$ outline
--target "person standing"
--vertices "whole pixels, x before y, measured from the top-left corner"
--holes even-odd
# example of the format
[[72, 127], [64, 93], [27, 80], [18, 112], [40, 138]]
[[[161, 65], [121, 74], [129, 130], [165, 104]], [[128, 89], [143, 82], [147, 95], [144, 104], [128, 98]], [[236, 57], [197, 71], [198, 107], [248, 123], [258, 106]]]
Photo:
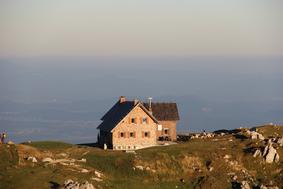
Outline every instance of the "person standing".
[[7, 136], [8, 135], [4, 132], [0, 134], [1, 142], [2, 143], [4, 144], [5, 143], [5, 139]]
[[0, 144], [4, 143], [3, 142], [3, 133], [0, 133]]

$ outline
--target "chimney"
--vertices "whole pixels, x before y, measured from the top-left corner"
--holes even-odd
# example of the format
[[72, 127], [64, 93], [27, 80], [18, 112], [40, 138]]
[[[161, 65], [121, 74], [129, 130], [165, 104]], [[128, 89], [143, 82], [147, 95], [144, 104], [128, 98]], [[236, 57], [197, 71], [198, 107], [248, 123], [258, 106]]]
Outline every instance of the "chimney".
[[124, 96], [120, 96], [119, 102], [121, 103], [126, 102], [126, 97]]
[[149, 108], [148, 106], [149, 110], [148, 108], [149, 112], [153, 113], [152, 112], [152, 106], [151, 105], [152, 101], [152, 97], [150, 97], [148, 98], [148, 102]]

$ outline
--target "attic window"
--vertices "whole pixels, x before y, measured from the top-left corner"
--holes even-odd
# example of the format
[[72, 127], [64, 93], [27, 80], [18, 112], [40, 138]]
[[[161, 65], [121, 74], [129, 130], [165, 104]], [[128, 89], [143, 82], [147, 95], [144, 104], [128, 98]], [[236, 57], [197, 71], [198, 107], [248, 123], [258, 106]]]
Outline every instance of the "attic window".
[[147, 117], [143, 117], [142, 120], [142, 124], [147, 124]]
[[130, 137], [133, 138], [134, 136], [134, 132], [130, 132]]
[[120, 134], [120, 137], [124, 137], [124, 133], [122, 131]]
[[131, 118], [131, 123], [136, 123], [136, 118]]

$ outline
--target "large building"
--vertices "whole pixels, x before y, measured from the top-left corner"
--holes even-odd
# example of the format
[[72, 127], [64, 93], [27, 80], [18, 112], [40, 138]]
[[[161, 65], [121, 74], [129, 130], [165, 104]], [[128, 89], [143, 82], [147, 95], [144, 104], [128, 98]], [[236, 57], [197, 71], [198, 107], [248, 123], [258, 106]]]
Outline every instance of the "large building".
[[176, 141], [176, 126], [179, 119], [178, 109], [176, 103], [151, 103], [153, 102], [144, 103], [138, 100], [127, 101], [125, 97], [121, 96], [116, 104], [101, 118], [102, 122], [97, 128], [100, 130], [99, 141], [98, 141], [100, 145], [105, 145], [109, 148], [116, 150], [131, 150], [143, 148], [152, 146], [156, 145], [158, 140], [169, 140]]

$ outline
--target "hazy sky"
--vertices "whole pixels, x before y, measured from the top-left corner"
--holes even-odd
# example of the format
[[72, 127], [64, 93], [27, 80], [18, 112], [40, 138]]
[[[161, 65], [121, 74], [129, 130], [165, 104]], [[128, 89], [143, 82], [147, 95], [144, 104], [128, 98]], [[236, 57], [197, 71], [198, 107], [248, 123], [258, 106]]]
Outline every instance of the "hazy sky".
[[155, 55], [160, 56], [164, 55], [175, 56], [202, 55], [241, 55], [256, 56], [260, 55], [277, 56], [282, 56], [283, 52], [283, 0], [277, 0], [157, 0], [105, 0], [101, 1], [95, 0], [50, 0], [46, 1], [34, 0], [0, 0], [0, 56], [37, 56], [62, 55], [66, 56], [103, 55], [125, 55], [150, 56]]

